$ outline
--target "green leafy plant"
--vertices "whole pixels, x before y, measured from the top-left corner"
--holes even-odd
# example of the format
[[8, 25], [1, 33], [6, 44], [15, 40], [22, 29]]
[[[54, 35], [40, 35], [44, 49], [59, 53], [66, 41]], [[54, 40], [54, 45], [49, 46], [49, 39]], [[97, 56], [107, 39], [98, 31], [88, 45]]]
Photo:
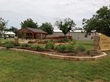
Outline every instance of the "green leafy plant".
[[11, 43], [7, 43], [5, 46], [7, 49], [12, 48], [15, 46]]
[[83, 52], [87, 49], [83, 46], [81, 45], [77, 47], [76, 50], [79, 51]]
[[75, 51], [74, 50], [74, 46], [69, 44], [66, 46], [66, 50], [67, 50], [71, 52]]
[[69, 43], [71, 45], [75, 45], [77, 41], [74, 39], [72, 40], [70, 40]]
[[21, 44], [21, 47], [30, 47], [31, 45], [26, 43], [25, 44]]
[[34, 49], [39, 51], [40, 50], [44, 50], [44, 48], [42, 46], [38, 45], [33, 47], [35, 48]]
[[58, 44], [60, 45], [57, 45], [55, 49], [61, 52], [64, 52], [66, 50], [66, 46], [62, 44]]
[[45, 47], [47, 49], [54, 49], [54, 43], [50, 41], [48, 42], [47, 43]]
[[70, 40], [67, 38], [62, 38], [57, 41], [59, 42], [68, 42]]

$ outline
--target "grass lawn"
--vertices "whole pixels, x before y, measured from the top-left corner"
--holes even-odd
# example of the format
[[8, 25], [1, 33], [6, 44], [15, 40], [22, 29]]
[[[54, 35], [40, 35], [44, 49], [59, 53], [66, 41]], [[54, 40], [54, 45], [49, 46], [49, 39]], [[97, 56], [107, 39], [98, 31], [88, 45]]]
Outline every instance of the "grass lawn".
[[104, 58], [98, 59], [100, 60], [92, 61], [72, 61], [62, 60], [46, 58], [43, 57], [33, 53], [17, 51], [7, 50], [0, 50], [0, 82], [110, 82], [110, 55], [108, 55]]
[[93, 49], [93, 41], [80, 40], [77, 40], [76, 45], [75, 43], [75, 47], [80, 46], [80, 45], [85, 47], [87, 49]]

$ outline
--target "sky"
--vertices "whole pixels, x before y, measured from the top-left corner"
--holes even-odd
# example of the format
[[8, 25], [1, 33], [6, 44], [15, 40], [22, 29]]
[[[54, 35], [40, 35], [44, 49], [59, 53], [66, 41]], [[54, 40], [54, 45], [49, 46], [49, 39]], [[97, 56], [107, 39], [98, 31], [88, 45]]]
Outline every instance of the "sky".
[[21, 28], [20, 23], [27, 19], [28, 18], [34, 19], [33, 20], [33, 21], [38, 23], [38, 25], [42, 25], [40, 24], [47, 22], [53, 23], [51, 24], [53, 25], [55, 30], [57, 30], [57, 27], [55, 27], [55, 22], [61, 20], [62, 20], [69, 17], [70, 18], [76, 23], [76, 27], [82, 27], [82, 19], [85, 18], [89, 19], [90, 18], [95, 14], [97, 10], [103, 6], [109, 6], [110, 4], [110, 0], [0, 0], [0, 17], [1, 17], [6, 20], [8, 20], [7, 28], [8, 27], [12, 26], [16, 27], [20, 29]]

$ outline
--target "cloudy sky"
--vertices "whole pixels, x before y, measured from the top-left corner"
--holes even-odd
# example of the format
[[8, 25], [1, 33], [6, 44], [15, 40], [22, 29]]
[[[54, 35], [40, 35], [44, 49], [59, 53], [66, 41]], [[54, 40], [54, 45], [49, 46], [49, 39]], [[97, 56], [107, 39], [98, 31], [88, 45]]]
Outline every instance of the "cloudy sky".
[[[82, 27], [82, 19], [84, 18], [88, 18], [92, 17], [93, 13], [94, 15], [95, 13], [100, 7], [105, 6], [109, 6], [110, 4], [110, 0], [0, 0], [0, 17], [4, 18], [5, 20], [9, 20], [7, 28], [8, 27], [13, 26], [19, 28], [20, 28], [20, 23], [28, 18], [31, 18], [40, 25], [45, 22], [51, 22], [54, 26], [55, 21], [62, 20], [65, 18], [69, 18], [68, 17], [74, 20], [74, 21], [77, 25], [75, 26], [80, 27]], [[57, 29], [56, 27], [55, 29]]]

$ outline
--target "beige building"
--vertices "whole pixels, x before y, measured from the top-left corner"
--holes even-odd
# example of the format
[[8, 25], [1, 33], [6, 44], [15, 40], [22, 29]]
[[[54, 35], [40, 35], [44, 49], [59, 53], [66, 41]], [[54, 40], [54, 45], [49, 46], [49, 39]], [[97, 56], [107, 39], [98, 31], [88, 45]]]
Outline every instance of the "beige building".
[[[67, 34], [67, 36], [72, 36], [73, 39], [80, 40], [93, 40], [93, 38], [95, 34], [96, 33], [91, 33], [91, 35], [89, 35], [86, 37], [85, 38], [85, 34], [83, 30], [74, 30], [74, 31]], [[63, 31], [58, 30], [54, 30], [54, 33], [51, 35], [46, 36], [48, 37], [52, 37], [59, 36], [63, 36], [65, 35], [61, 32]]]

